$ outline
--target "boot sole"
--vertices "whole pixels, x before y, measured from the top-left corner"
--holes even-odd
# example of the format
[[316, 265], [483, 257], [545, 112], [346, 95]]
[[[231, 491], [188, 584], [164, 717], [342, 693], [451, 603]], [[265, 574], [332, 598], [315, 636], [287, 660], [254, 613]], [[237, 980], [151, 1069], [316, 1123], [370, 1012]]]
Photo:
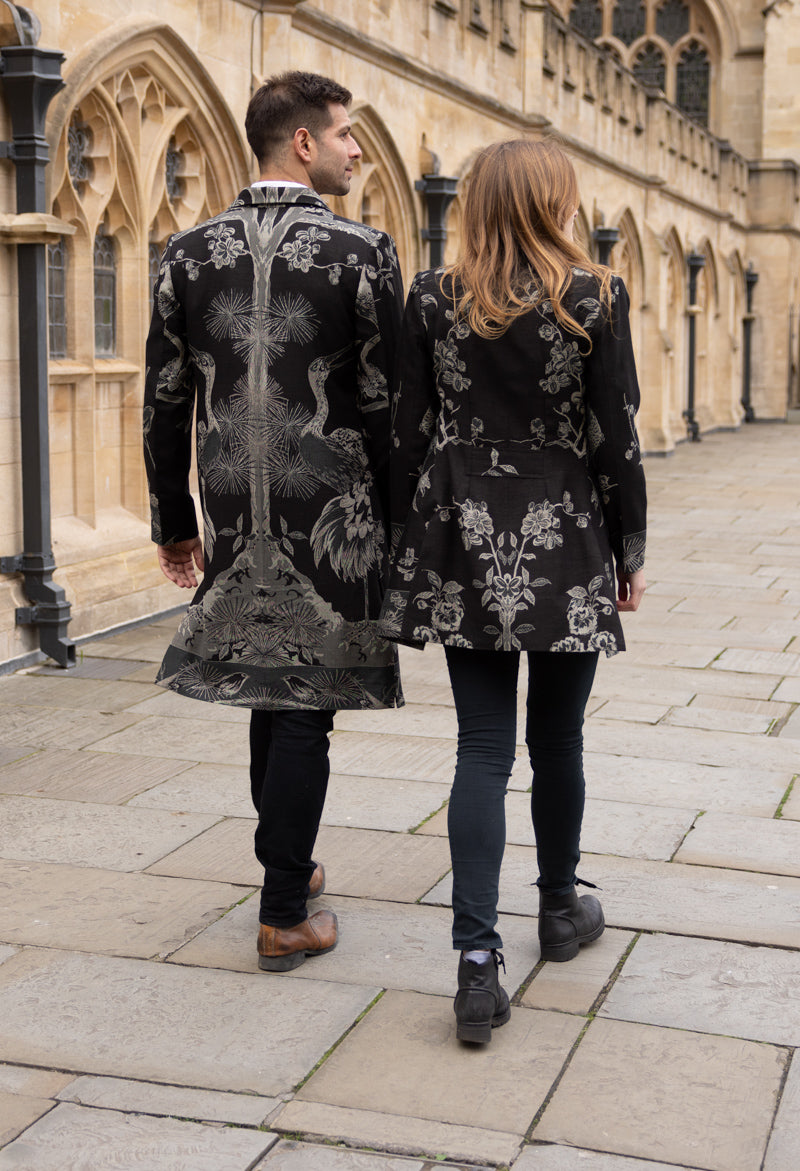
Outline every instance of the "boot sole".
[[284, 972], [293, 970], [303, 964], [308, 957], [326, 954], [336, 948], [337, 942], [326, 948], [306, 950], [299, 951], [282, 956], [271, 957], [267, 956], [259, 956], [258, 965], [260, 970], [275, 972]]
[[502, 1026], [510, 1020], [510, 1005], [504, 1012], [493, 1017], [490, 1022], [478, 1022], [474, 1023], [458, 1022], [456, 1035], [458, 1040], [473, 1043], [486, 1043], [491, 1040], [492, 1029]]
[[578, 954], [581, 944], [592, 942], [601, 936], [605, 928], [604, 921], [591, 933], [557, 945], [540, 945], [540, 959], [555, 962], [564, 962], [574, 959]]

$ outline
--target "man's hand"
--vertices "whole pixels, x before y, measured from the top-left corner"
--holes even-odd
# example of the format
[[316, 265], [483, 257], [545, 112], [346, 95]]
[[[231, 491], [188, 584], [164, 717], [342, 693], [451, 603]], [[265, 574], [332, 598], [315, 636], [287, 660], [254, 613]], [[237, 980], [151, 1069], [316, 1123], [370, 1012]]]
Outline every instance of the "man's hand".
[[645, 575], [643, 569], [629, 574], [617, 569], [618, 585], [618, 596], [617, 607], [620, 612], [632, 612], [638, 609], [646, 589]]
[[157, 545], [157, 555], [160, 568], [166, 577], [172, 582], [182, 588], [196, 588], [198, 584], [194, 569], [195, 565], [200, 572], [204, 571], [204, 558], [201, 538], [197, 537], [169, 545]]

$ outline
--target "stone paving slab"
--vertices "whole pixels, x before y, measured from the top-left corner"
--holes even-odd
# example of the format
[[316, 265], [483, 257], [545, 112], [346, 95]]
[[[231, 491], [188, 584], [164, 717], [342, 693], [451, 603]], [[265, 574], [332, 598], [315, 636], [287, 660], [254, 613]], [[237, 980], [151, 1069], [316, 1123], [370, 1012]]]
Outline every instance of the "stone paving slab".
[[249, 709], [218, 703], [212, 703], [187, 697], [160, 687], [152, 687], [149, 696], [142, 696], [140, 701], [130, 707], [131, 713], [140, 716], [153, 716], [182, 719], [218, 721], [240, 724], [244, 724], [249, 728], [251, 718]]
[[16, 949], [9, 946], [0, 945], [0, 964], [2, 963], [16, 953]]
[[[339, 920], [339, 943], [334, 951], [296, 968], [286, 979], [312, 979], [369, 985], [453, 997], [456, 989], [457, 952], [452, 949], [451, 930], [452, 917], [449, 909], [381, 902], [375, 900], [329, 897], [327, 893], [308, 907], [312, 912], [323, 907], [334, 910]], [[170, 957], [170, 962], [248, 972], [257, 971], [256, 937], [258, 930], [258, 907], [256, 899], [248, 899], [196, 936]], [[517, 916], [501, 916], [497, 927], [503, 939], [506, 968], [500, 979], [511, 997], [540, 961], [536, 920]]]
[[99, 639], [88, 644], [83, 648], [84, 655], [95, 658], [122, 659], [161, 664], [170, 641], [171, 634], [148, 635], [145, 627], [145, 634], [142, 630], [133, 631], [110, 638]]
[[[607, 927], [602, 936], [590, 945], [582, 946], [577, 957], [568, 963], [546, 963], [542, 965], [520, 1001], [525, 1007], [587, 1015], [597, 1001], [634, 938], [634, 933]], [[503, 923], [513, 921], [512, 917], [503, 917]]]
[[447, 1119], [451, 1124], [497, 1130], [523, 1137], [577, 1038], [584, 1022], [569, 1015], [513, 1007], [509, 1023], [494, 1031], [491, 1045], [478, 1047], [457, 1044], [452, 999], [409, 992], [388, 991], [296, 1094], [299, 1100], [430, 1120]]
[[[694, 822], [696, 811], [587, 798], [581, 837], [582, 849], [588, 853], [601, 853], [669, 861]], [[530, 794], [509, 791], [505, 800], [507, 843], [531, 845], [534, 841], [531, 817]], [[418, 833], [447, 836], [447, 810], [443, 809], [419, 828]]]
[[448, 706], [434, 707], [430, 705], [408, 703], [402, 708], [377, 711], [342, 711], [337, 713], [335, 725], [338, 730], [374, 734], [387, 734], [426, 739], [457, 739], [457, 722], [454, 709]]
[[764, 1162], [763, 1171], [797, 1171], [798, 1155], [800, 1148], [800, 1063], [795, 1053], [784, 1088]]
[[800, 1046], [800, 953], [773, 948], [755, 947], [709, 940], [647, 934], [639, 938], [600, 1010], [600, 1016], [709, 1033], [715, 1033], [788, 1046]]
[[451, 784], [453, 778], [456, 755], [455, 743], [450, 740], [419, 739], [398, 735], [370, 734], [368, 738], [361, 734], [335, 730], [331, 739], [330, 766], [333, 773], [360, 776], [394, 778]]
[[673, 708], [665, 717], [663, 721], [664, 725], [737, 733], [747, 733], [753, 735], [766, 735], [775, 721], [774, 716], [732, 711], [725, 711], [693, 703], [689, 708]]
[[245, 1171], [278, 1140], [275, 1134], [239, 1128], [218, 1129], [196, 1123], [84, 1108], [64, 1102], [0, 1152], [0, 1171], [13, 1168], [17, 1171], [62, 1171], [66, 1168], [90, 1167], [123, 1167], [128, 1171], [237, 1171]]
[[788, 719], [780, 732], [781, 736], [787, 739], [795, 740], [800, 739], [800, 711], [795, 711]]
[[215, 815], [180, 813], [40, 798], [34, 801], [24, 796], [0, 796], [0, 858], [90, 866], [107, 869], [133, 871], [142, 869], [210, 827], [217, 820]]
[[[426, 1164], [419, 1160], [398, 1156], [389, 1156], [326, 1146], [314, 1145], [302, 1142], [282, 1141], [277, 1144], [254, 1171], [266, 1171], [426, 1171]], [[446, 1170], [454, 1165], [439, 1163]]]
[[763, 674], [797, 677], [800, 673], [800, 653], [782, 652], [749, 651], [734, 648], [725, 650], [714, 664], [714, 670], [744, 672], [751, 674]]
[[621, 801], [634, 800], [638, 803], [746, 814], [752, 816], [773, 817], [792, 779], [792, 767], [777, 771], [759, 770], [757, 786], [753, 782], [753, 772], [749, 769], [697, 764], [682, 761], [647, 759], [608, 753], [586, 752], [584, 759], [587, 792], [594, 798]]
[[73, 1080], [71, 1075], [55, 1071], [0, 1063], [0, 1090], [15, 1096], [54, 1099], [58, 1092]]
[[110, 1077], [83, 1076], [69, 1081], [56, 1095], [59, 1100], [84, 1106], [200, 1121], [222, 1122], [236, 1125], [257, 1127], [265, 1123], [273, 1111], [284, 1103], [282, 1099], [246, 1094], [204, 1090]]
[[537, 1139], [605, 1150], [635, 1157], [702, 1168], [706, 1171], [758, 1171], [763, 1158], [787, 1055], [785, 1050], [732, 1038], [691, 1033], [598, 1018], [590, 1025], [534, 1133]]
[[796, 771], [798, 759], [797, 747], [774, 737], [756, 737], [751, 735], [716, 732], [688, 728], [648, 727], [616, 721], [604, 721], [599, 715], [586, 721], [584, 741], [588, 752], [599, 752], [652, 759], [672, 760], [688, 764], [708, 764], [718, 766], [774, 771], [787, 770]]
[[774, 693], [773, 698], [778, 701], [783, 701], [794, 704], [800, 702], [800, 677], [795, 676], [784, 678], [780, 683]]
[[[12, 944], [40, 946], [70, 950], [77, 948], [98, 954], [147, 957], [168, 955], [225, 912], [241, 897], [242, 889], [218, 883], [177, 881], [130, 873], [34, 863], [20, 863], [0, 860], [0, 888], [4, 895], [0, 908], [0, 939]], [[8, 958], [0, 967], [0, 971], [13, 961]]]
[[649, 724], [657, 724], [668, 715], [670, 709], [669, 705], [628, 700], [620, 700], [612, 699], [603, 703], [599, 711], [600, 717], [605, 720], [622, 720], [636, 723]]
[[289, 1093], [368, 1006], [377, 993], [378, 988], [307, 980], [290, 981], [263, 972], [257, 977], [207, 969], [191, 969], [145, 961], [29, 949], [0, 966], [0, 1046], [10, 1060], [94, 1074], [272, 1097]]
[[685, 863], [753, 871], [763, 874], [780, 874], [800, 877], [800, 824], [790, 819], [768, 819], [713, 812], [699, 818], [677, 853], [674, 860]]
[[[9, 1143], [54, 1107], [55, 1103], [51, 1100], [43, 1098], [22, 1097], [0, 1089], [0, 1147]], [[30, 1163], [31, 1171], [35, 1171], [34, 1166]], [[0, 1160], [4, 1158], [0, 1149]], [[6, 1164], [10, 1166], [20, 1164]], [[0, 1162], [0, 1168], [4, 1165]]]
[[[131, 807], [212, 813], [220, 817], [255, 818], [256, 814], [250, 794], [249, 770], [245, 766], [192, 764], [185, 763], [183, 767], [177, 767], [175, 762], [163, 762], [165, 770], [173, 769], [168, 779], [141, 792], [129, 801]], [[106, 754], [112, 759], [121, 759], [115, 754]]]
[[332, 774], [329, 781], [322, 821], [323, 825], [402, 832], [410, 831], [441, 808], [449, 795], [449, 787], [442, 784], [396, 779], [351, 777], [341, 774]]
[[[328, 893], [401, 902], [413, 902], [427, 892], [451, 868], [448, 843], [438, 838], [322, 825], [320, 829], [314, 855], [325, 863]], [[214, 827], [149, 868], [148, 873], [228, 882], [249, 886], [262, 886], [263, 873], [253, 854], [254, 820], [230, 819]]]
[[[629, 930], [661, 931], [673, 934], [800, 948], [800, 880], [791, 877], [755, 875], [747, 872], [584, 854], [579, 868], [580, 874], [599, 886], [607, 924]], [[501, 871], [499, 907], [501, 913], [531, 915], [535, 910], [532, 886], [537, 873], [534, 849], [520, 846], [508, 846]], [[449, 905], [451, 885], [446, 878], [426, 895], [422, 902], [432, 905]]]
[[[68, 669], [70, 678], [111, 680], [130, 679], [133, 674], [141, 670], [141, 663], [135, 660], [115, 659], [107, 659], [92, 657], [80, 657], [83, 653], [79, 650], [79, 662]], [[62, 677], [65, 669], [52, 665], [44, 664], [33, 669], [30, 674], [41, 676]], [[148, 668], [149, 674], [145, 682], [154, 682], [156, 672], [154, 668]]]
[[800, 782], [795, 778], [790, 794], [781, 811], [781, 819], [800, 820]]
[[649, 690], [664, 689], [664, 694], [673, 704], [688, 703], [692, 696], [700, 693], [743, 698], [768, 699], [782, 680], [778, 675], [750, 676], [733, 672], [713, 672], [708, 669], [669, 667], [659, 664], [649, 666], [632, 664], [628, 652], [603, 661], [599, 665], [593, 694], [603, 696], [612, 695], [623, 699], [644, 694]]
[[530, 1145], [525, 1147], [519, 1158], [514, 1164], [514, 1171], [690, 1171], [690, 1169], [678, 1167], [673, 1163], [656, 1163], [649, 1160], [643, 1160], [556, 1145]]
[[97, 734], [93, 746], [96, 751], [125, 753], [139, 755], [157, 756], [191, 762], [249, 765], [249, 743], [247, 730], [239, 725], [221, 721], [209, 722], [199, 719], [172, 719], [152, 716], [138, 719], [135, 726], [109, 735]]
[[626, 660], [635, 665], [674, 667], [692, 669], [703, 669], [710, 666], [725, 647], [724, 638], [721, 633], [719, 642], [705, 647], [687, 646], [672, 642], [637, 643], [631, 638], [627, 640]]
[[511, 1165], [520, 1148], [520, 1140], [517, 1135], [479, 1128], [346, 1107], [333, 1106], [295, 1099], [286, 1106], [273, 1124], [290, 1133], [295, 1133], [403, 1153], [432, 1155], [435, 1161], [432, 1165], [439, 1166], [442, 1158], [469, 1160], [472, 1165], [476, 1159], [498, 1164]]
[[26, 745], [16, 745], [8, 743], [0, 743], [0, 766], [4, 766], [12, 762], [18, 761], [31, 755], [35, 750]]
[[15, 675], [0, 679], [0, 706], [19, 706], [24, 705], [54, 709], [89, 710], [106, 714], [118, 713], [160, 694], [160, 688], [140, 683], [76, 678], [70, 673], [64, 677], [51, 677], [36, 675]]
[[[35, 752], [21, 760], [0, 769], [0, 792], [109, 804], [120, 804], [146, 789], [180, 773], [189, 767], [188, 762], [165, 761], [155, 758], [96, 752], [85, 749], [81, 751], [67, 750], [62, 751], [46, 750]], [[204, 808], [196, 811], [207, 813], [212, 811]]]
[[[111, 737], [125, 729], [129, 729], [133, 742], [137, 740], [138, 733], [131, 727], [140, 724], [137, 718], [127, 714], [105, 715], [74, 710], [43, 709], [35, 706], [0, 707], [0, 740], [11, 742], [16, 750], [20, 744], [31, 748], [52, 746], [61, 749], [75, 749], [84, 748], [106, 737]], [[147, 755], [152, 755], [152, 749], [148, 749]]]

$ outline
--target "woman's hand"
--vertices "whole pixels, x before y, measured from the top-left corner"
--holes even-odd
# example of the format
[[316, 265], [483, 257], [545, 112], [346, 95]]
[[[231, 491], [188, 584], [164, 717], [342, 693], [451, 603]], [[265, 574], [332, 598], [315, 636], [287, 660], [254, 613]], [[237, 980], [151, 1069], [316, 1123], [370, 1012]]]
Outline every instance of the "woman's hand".
[[644, 570], [639, 570], [629, 574], [617, 569], [618, 585], [618, 596], [617, 607], [619, 612], [632, 612], [638, 609], [646, 589], [646, 582]]
[[157, 545], [157, 555], [160, 568], [166, 577], [172, 582], [182, 588], [196, 588], [198, 584], [194, 569], [195, 565], [200, 572], [204, 571], [204, 559], [201, 538], [197, 537], [169, 545]]

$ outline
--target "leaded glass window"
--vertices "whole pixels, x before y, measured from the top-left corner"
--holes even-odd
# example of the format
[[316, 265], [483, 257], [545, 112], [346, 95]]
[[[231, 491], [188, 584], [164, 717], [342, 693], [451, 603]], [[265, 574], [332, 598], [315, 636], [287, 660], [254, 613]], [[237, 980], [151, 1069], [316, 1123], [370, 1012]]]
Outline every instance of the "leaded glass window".
[[94, 309], [95, 331], [95, 356], [100, 357], [113, 357], [116, 349], [116, 261], [113, 242], [101, 228], [96, 235], [94, 247]]
[[633, 73], [641, 84], [657, 88], [663, 91], [666, 87], [666, 62], [662, 51], [655, 45], [651, 43], [645, 46], [637, 55], [633, 64]]
[[708, 123], [710, 76], [710, 64], [706, 49], [698, 42], [693, 39], [682, 53], [678, 62], [676, 72], [676, 104], [680, 110], [688, 116], [704, 124]]
[[176, 146], [174, 137], [168, 143], [165, 159], [165, 185], [169, 200], [174, 203], [183, 195], [183, 181], [180, 177], [183, 167], [183, 154]]
[[689, 32], [690, 22], [689, 6], [681, 0], [666, 0], [656, 11], [656, 33], [672, 45]]
[[93, 164], [88, 156], [92, 145], [92, 133], [89, 127], [74, 117], [68, 128], [67, 141], [67, 164], [70, 177], [74, 188], [78, 195], [82, 194], [85, 183], [91, 179], [93, 171]]
[[51, 358], [62, 358], [67, 356], [66, 276], [67, 255], [64, 238], [47, 246], [49, 354]]
[[613, 12], [613, 18], [612, 27], [613, 35], [626, 45], [630, 45], [645, 33], [646, 11], [643, 0], [618, 0]]
[[588, 39], [593, 40], [601, 35], [603, 14], [601, 5], [598, 0], [575, 0], [569, 14], [569, 23], [578, 32]]

